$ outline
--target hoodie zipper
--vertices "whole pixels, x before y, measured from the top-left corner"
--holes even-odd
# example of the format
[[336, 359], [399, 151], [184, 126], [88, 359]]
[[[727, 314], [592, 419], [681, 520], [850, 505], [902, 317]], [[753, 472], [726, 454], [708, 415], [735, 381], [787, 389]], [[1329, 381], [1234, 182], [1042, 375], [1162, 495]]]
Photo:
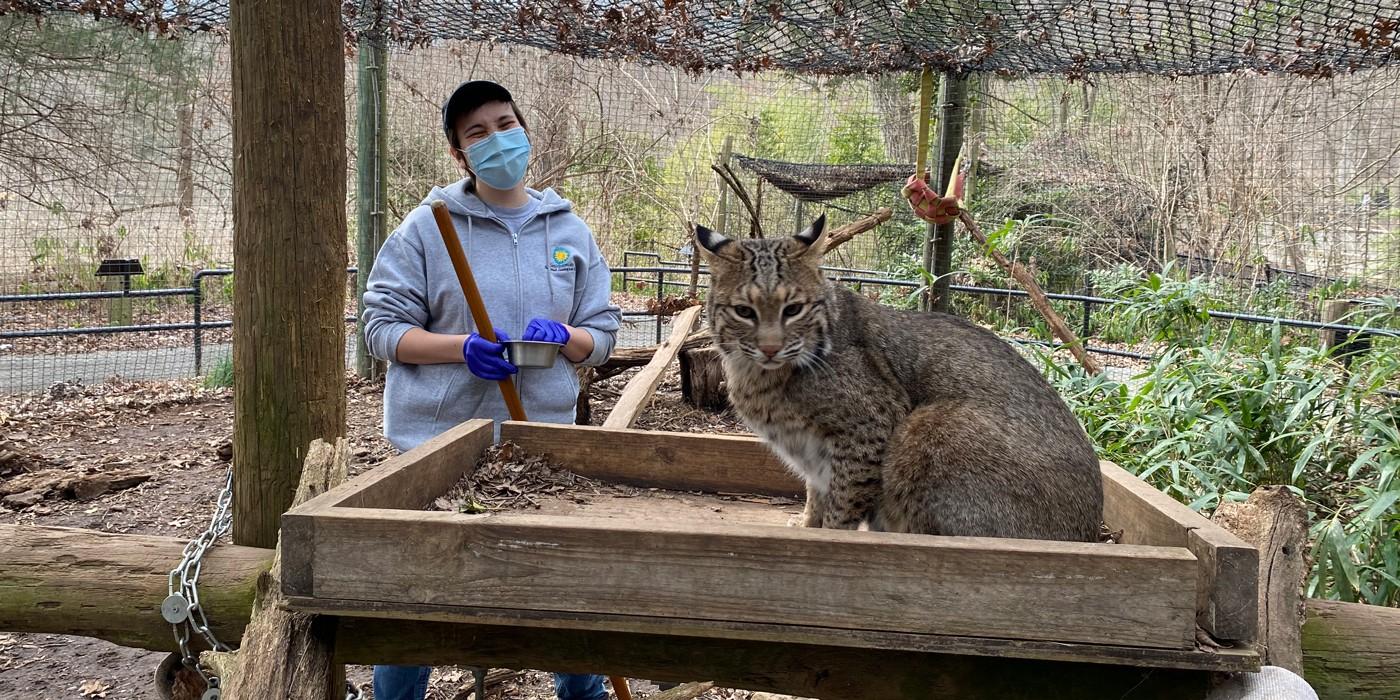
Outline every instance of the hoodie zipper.
[[[522, 336], [524, 332], [523, 286], [520, 272], [519, 249], [519, 235], [518, 231], [513, 230], [503, 221], [489, 212], [483, 217], [493, 221], [506, 230], [512, 238], [513, 261], [514, 265], [517, 297], [516, 312], [516, 328], [520, 328], [519, 332]], [[536, 216], [521, 223], [521, 229], [540, 215], [537, 212]]]

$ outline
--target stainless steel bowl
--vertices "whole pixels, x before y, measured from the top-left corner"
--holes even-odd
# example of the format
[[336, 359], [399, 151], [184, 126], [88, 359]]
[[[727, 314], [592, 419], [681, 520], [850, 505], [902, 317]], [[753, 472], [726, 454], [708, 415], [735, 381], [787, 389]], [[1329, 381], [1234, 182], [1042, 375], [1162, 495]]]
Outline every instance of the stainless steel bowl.
[[553, 366], [563, 344], [538, 341], [510, 340], [503, 343], [506, 347], [507, 359], [518, 368], [549, 368]]

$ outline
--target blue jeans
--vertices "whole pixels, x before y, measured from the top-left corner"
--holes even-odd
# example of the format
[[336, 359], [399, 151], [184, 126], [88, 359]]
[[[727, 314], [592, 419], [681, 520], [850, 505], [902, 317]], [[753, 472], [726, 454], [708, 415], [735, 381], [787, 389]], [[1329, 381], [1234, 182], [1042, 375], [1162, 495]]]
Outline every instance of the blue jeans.
[[[423, 666], [375, 666], [373, 674], [374, 700], [424, 700], [432, 667]], [[558, 700], [607, 700], [608, 695], [603, 682], [603, 676], [582, 674], [556, 674], [554, 678], [555, 690]]]

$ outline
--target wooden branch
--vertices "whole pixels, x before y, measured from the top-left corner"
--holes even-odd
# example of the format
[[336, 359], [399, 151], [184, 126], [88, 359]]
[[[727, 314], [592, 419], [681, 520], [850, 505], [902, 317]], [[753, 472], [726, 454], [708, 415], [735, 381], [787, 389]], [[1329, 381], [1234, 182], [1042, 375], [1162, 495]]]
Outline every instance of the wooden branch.
[[974, 238], [991, 256], [1000, 266], [1015, 278], [1027, 292], [1032, 304], [1045, 319], [1055, 335], [1066, 345], [1078, 361], [1090, 374], [1097, 375], [1103, 371], [1098, 362], [1088, 355], [1081, 341], [1053, 309], [1043, 291], [1030, 273], [1025, 270], [1019, 263], [1009, 260], [1000, 252], [988, 245], [986, 238], [969, 212], [965, 209], [959, 211], [959, 219]]
[[761, 223], [758, 211], [743, 185], [734, 174], [731, 167], [727, 163], [722, 166], [712, 163], [711, 167], [735, 193], [744, 205], [750, 216], [751, 220], [750, 235], [756, 238], [762, 238]]
[[[343, 695], [343, 673], [334, 662], [334, 619], [286, 609], [286, 598], [281, 589], [281, 549], [278, 545], [270, 572], [260, 578], [249, 624], [240, 650], [233, 652], [205, 652], [201, 658], [220, 671], [224, 696], [232, 700], [275, 697], [290, 700], [332, 700]], [[310, 444], [292, 506], [300, 505], [328, 491], [345, 480], [349, 455], [348, 443], [340, 437], [333, 448], [319, 438]]]
[[685, 310], [675, 317], [670, 337], [660, 346], [646, 366], [628, 385], [603, 424], [604, 428], [630, 428], [647, 405], [666, 369], [681, 351], [703, 307], [696, 305]]
[[1259, 553], [1258, 630], [1261, 657], [1267, 665], [1278, 666], [1299, 674], [1303, 672], [1301, 628], [1305, 620], [1304, 585], [1309, 568], [1307, 560], [1308, 540], [1306, 512], [1300, 500], [1285, 488], [1266, 486], [1255, 490], [1244, 503], [1222, 503], [1211, 519], [1256, 547]]
[[838, 228], [834, 229], [829, 233], [823, 254], [826, 254], [860, 234], [873, 229], [892, 218], [892, 211], [888, 208], [881, 208], [862, 218]]

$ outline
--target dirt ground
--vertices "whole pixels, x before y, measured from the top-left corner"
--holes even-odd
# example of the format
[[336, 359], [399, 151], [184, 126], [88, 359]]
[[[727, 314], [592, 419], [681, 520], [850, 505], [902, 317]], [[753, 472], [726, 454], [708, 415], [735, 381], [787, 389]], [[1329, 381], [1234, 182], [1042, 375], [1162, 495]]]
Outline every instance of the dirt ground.
[[[114, 469], [150, 472], [150, 478], [132, 487], [100, 494], [87, 500], [51, 495], [31, 505], [0, 505], [0, 522], [79, 527], [114, 532], [193, 537], [204, 527], [228, 470], [226, 445], [232, 436], [232, 393], [224, 389], [206, 389], [193, 382], [139, 383], [112, 382], [93, 386], [57, 385], [45, 393], [0, 397], [0, 493], [6, 482], [49, 469], [78, 475]], [[0, 698], [154, 698], [153, 672], [167, 654], [140, 651], [82, 637], [0, 633]], [[358, 473], [388, 458], [393, 452], [381, 435], [382, 385], [350, 378], [348, 388], [348, 432], [353, 453], [352, 473]], [[681, 405], [678, 380], [674, 372], [659, 389], [639, 427], [712, 432], [744, 432], [732, 414], [716, 416]], [[531, 671], [488, 692], [488, 697], [504, 700], [544, 700], [554, 697], [549, 674]], [[429, 699], [452, 700], [470, 697], [471, 674], [460, 668], [435, 669]], [[593, 422], [600, 424], [631, 372], [597, 385]], [[741, 700], [751, 697], [746, 691], [714, 689], [700, 697], [710, 700]], [[348, 676], [370, 696], [368, 667], [353, 667]], [[643, 680], [632, 680], [635, 697], [648, 697], [656, 687]]]

